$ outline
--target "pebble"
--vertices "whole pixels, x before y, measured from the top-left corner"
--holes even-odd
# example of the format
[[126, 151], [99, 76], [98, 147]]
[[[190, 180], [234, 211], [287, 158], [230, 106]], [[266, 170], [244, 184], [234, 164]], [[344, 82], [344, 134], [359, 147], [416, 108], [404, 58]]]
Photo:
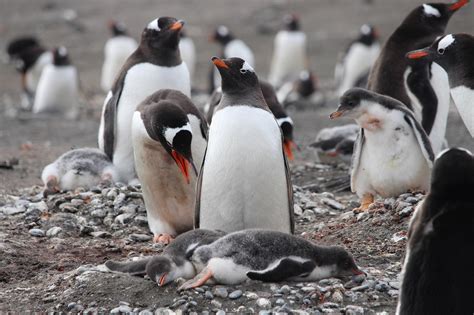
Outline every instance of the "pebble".
[[114, 221], [115, 223], [119, 223], [123, 225], [127, 224], [131, 222], [133, 218], [133, 215], [129, 213], [124, 213], [117, 216]]
[[134, 220], [135, 223], [141, 226], [148, 226], [148, 222], [147, 217], [139, 215], [135, 217]]
[[409, 216], [414, 210], [415, 209], [411, 206], [410, 206], [403, 208], [399, 213], [399, 214], [402, 218], [405, 217]]
[[91, 232], [90, 235], [96, 238], [110, 238], [112, 236], [109, 232], [103, 231], [98, 231], [94, 232]]
[[37, 209], [41, 211], [42, 212], [44, 212], [48, 211], [48, 207], [45, 201], [39, 201], [41, 202], [31, 203], [28, 206], [28, 210], [35, 209]]
[[272, 305], [271, 301], [265, 298], [260, 298], [258, 299], [257, 299], [256, 303], [260, 308], [269, 309], [273, 306]]
[[399, 291], [397, 290], [389, 290], [387, 293], [392, 297], [398, 297], [399, 293]]
[[326, 302], [321, 305], [324, 308], [331, 308], [329, 309], [339, 308], [339, 304], [331, 302]]
[[37, 237], [43, 237], [45, 236], [45, 232], [42, 230], [37, 228], [33, 228], [29, 230], [29, 234], [32, 236]]
[[351, 288], [351, 291], [357, 292], [358, 291], [364, 291], [368, 289], [369, 287], [369, 285], [368, 284], [365, 284]]
[[321, 201], [323, 204], [327, 205], [332, 208], [336, 210], [342, 210], [346, 208], [340, 203], [332, 199], [326, 198], [322, 198]]
[[62, 228], [56, 226], [51, 228], [46, 232], [46, 236], [50, 237], [54, 237], [58, 235], [62, 232]]
[[331, 297], [331, 300], [336, 303], [342, 303], [343, 301], [343, 297], [342, 293], [338, 290], [334, 291], [334, 292]]
[[418, 198], [411, 196], [409, 197], [408, 197], [404, 200], [407, 202], [412, 204], [416, 204], [419, 200]]
[[298, 204], [294, 204], [294, 211], [295, 215], [300, 216], [303, 214], [303, 210], [302, 209]]
[[78, 199], [76, 198], [71, 200], [71, 204], [75, 207], [76, 207], [80, 206], [84, 204], [84, 201], [82, 199]]
[[345, 314], [348, 315], [362, 315], [366, 312], [364, 312], [364, 308], [359, 306], [351, 305], [347, 305], [346, 308]]
[[236, 299], [240, 298], [243, 294], [244, 293], [240, 290], [236, 290], [232, 292], [228, 295], [229, 299]]
[[218, 301], [214, 299], [210, 301], [210, 303], [213, 307], [217, 308], [221, 308], [222, 306], [222, 304]]
[[25, 212], [26, 210], [25, 208], [21, 207], [22, 208], [12, 207], [4, 207], [0, 209], [0, 212], [2, 212], [6, 215], [13, 215]]
[[368, 212], [362, 212], [356, 215], [358, 216], [356, 217], [358, 222], [368, 219], [370, 215]]
[[226, 287], [222, 287], [218, 286], [213, 289], [213, 293], [214, 295], [215, 296], [223, 298], [227, 298], [228, 296], [228, 291]]
[[154, 315], [172, 315], [176, 314], [175, 312], [168, 308], [159, 308], [155, 310]]
[[99, 218], [105, 218], [107, 216], [107, 212], [105, 210], [101, 209], [98, 209], [94, 210], [90, 213], [92, 217]]
[[366, 278], [367, 277], [363, 274], [359, 274], [361, 275], [356, 275], [351, 278], [352, 281], [356, 283], [362, 283]]
[[280, 289], [279, 291], [284, 294], [288, 294], [291, 290], [291, 288], [287, 285], [283, 285]]
[[308, 293], [306, 292], [311, 292], [316, 290], [316, 288], [315, 287], [305, 286], [306, 287], [302, 287], [301, 290], [302, 291]]
[[138, 242], [146, 242], [151, 240], [153, 236], [144, 234], [140, 234], [132, 233], [134, 234], [130, 234], [129, 238], [133, 241]]
[[176, 308], [186, 303], [186, 300], [184, 299], [179, 299], [171, 305], [170, 308]]
[[60, 210], [64, 212], [71, 213], [75, 213], [79, 210], [70, 203], [62, 203], [59, 207]]
[[222, 310], [218, 310], [216, 313], [216, 315], [225, 315], [226, 313], [226, 312]]
[[259, 298], [258, 294], [257, 294], [253, 292], [246, 292], [245, 295], [248, 299], [253, 300], [257, 300]]
[[281, 298], [277, 299], [275, 302], [275, 304], [280, 305], [281, 305], [285, 304], [285, 300]]
[[393, 281], [389, 282], [390, 287], [397, 289], [400, 289], [401, 285], [401, 283], [397, 281]]
[[209, 291], [206, 291], [204, 295], [206, 299], [208, 299], [212, 300], [214, 297], [214, 296], [211, 291], [207, 290]]

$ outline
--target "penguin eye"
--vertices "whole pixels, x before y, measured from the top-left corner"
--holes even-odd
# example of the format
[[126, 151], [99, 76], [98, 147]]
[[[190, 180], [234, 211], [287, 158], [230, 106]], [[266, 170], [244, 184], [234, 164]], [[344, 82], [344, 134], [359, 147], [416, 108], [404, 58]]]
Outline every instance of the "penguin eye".
[[443, 55], [445, 51], [445, 49], [441, 48], [440, 49], [439, 48], [437, 52], [439, 53], [437, 54]]
[[240, 69], [240, 73], [243, 74], [247, 73], [247, 70], [245, 69]]

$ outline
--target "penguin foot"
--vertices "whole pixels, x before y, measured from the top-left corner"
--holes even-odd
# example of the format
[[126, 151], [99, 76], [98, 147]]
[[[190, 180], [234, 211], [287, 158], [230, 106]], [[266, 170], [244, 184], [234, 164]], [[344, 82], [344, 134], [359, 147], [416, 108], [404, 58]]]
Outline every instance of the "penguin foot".
[[213, 274], [209, 267], [205, 267], [201, 272], [192, 279], [189, 280], [182, 284], [178, 289], [178, 291], [182, 291], [199, 287], [203, 285], [209, 280], [213, 277]]
[[165, 245], [167, 245], [173, 241], [175, 239], [169, 234], [164, 233], [162, 234], [154, 235], [153, 240], [154, 243], [159, 243]]
[[373, 204], [374, 200], [374, 195], [370, 194], [364, 194], [361, 200], [361, 206], [353, 209], [354, 214], [355, 213], [358, 213], [367, 211], [370, 205]]

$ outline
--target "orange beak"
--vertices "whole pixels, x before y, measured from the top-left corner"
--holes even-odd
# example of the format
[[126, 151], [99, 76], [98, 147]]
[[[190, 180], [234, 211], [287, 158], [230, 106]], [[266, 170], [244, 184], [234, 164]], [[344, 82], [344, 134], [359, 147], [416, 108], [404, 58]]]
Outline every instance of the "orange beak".
[[470, 1], [468, 0], [458, 0], [458, 1], [454, 3], [450, 6], [449, 5], [449, 10], [451, 11], [455, 11], [459, 9], [465, 5]]
[[429, 55], [429, 54], [430, 53], [423, 49], [419, 50], [417, 50], [407, 53], [406, 57], [409, 59], [417, 59], [425, 57]]
[[229, 68], [225, 62], [221, 59], [217, 57], [214, 57], [213, 56], [212, 61], [216, 67], [221, 68], [227, 69]]
[[331, 113], [329, 117], [331, 119], [335, 119], [343, 115], [344, 112], [342, 111], [336, 111], [332, 113]]
[[188, 166], [189, 162], [180, 154], [177, 151], [173, 150], [171, 152], [172, 156], [182, 173], [185, 178], [187, 183], [189, 184], [190, 182], [189, 168]]
[[164, 285], [166, 280], [167, 273], [164, 273], [159, 279], [158, 284], [160, 287]]
[[172, 30], [181, 30], [184, 24], [184, 22], [180, 20], [180, 21], [175, 22], [170, 28]]
[[293, 152], [292, 149], [295, 145], [293, 141], [289, 140], [284, 140], [284, 150], [287, 157], [291, 162], [294, 158]]

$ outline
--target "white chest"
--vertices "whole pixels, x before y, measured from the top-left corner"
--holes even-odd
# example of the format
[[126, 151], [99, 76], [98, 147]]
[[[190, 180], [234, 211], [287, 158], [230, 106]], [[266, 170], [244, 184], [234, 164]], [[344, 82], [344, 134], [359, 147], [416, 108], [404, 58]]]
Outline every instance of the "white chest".
[[449, 79], [447, 73], [440, 66], [432, 62], [431, 69], [432, 76], [430, 82], [437, 98], [437, 107], [435, 120], [430, 133], [429, 136], [434, 154], [438, 154], [441, 150], [445, 139], [446, 128], [449, 109], [451, 99], [449, 91]]
[[460, 115], [462, 118], [466, 126], [472, 137], [474, 137], [474, 90], [471, 89], [465, 86], [459, 86], [451, 89], [451, 95]]

